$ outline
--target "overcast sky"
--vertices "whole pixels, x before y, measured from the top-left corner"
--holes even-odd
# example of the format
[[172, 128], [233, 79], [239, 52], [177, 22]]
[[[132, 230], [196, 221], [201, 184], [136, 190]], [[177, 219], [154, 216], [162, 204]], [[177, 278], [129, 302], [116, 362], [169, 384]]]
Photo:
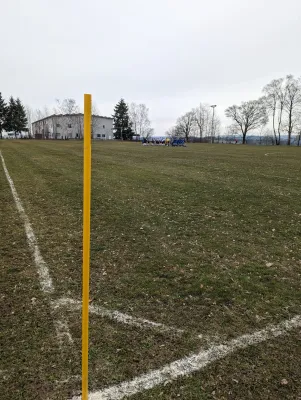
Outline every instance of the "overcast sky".
[[75, 98], [81, 105], [84, 93], [91, 93], [102, 115], [111, 115], [116, 102], [123, 96], [127, 102], [144, 102], [150, 109], [150, 116], [157, 134], [163, 134], [175, 121], [178, 116], [196, 106], [200, 101], [217, 105], [217, 111], [224, 125], [228, 123], [223, 111], [227, 106], [260, 96], [262, 87], [271, 80], [289, 74], [301, 76], [301, 0], [105, 0], [1, 0], [0, 49], [0, 90], [7, 99], [11, 95], [19, 96], [24, 103], [36, 108], [53, 105], [55, 98]]

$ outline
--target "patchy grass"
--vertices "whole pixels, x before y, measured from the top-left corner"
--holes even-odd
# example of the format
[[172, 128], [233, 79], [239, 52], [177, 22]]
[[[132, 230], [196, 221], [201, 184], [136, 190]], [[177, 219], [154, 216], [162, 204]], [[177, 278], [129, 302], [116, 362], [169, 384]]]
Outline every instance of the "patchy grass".
[[301, 398], [301, 373], [299, 359], [301, 352], [301, 343], [300, 332], [293, 332], [290, 336], [272, 340], [256, 346], [249, 347], [211, 365], [202, 371], [197, 373], [190, 377], [180, 378], [174, 383], [132, 396], [131, 399], [136, 400], [165, 399], [198, 400], [224, 400], [233, 399], [238, 400], [269, 399], [284, 399], [297, 400]]
[[[93, 142], [91, 261], [91, 298], [95, 304], [184, 329], [187, 333], [182, 338], [165, 336], [122, 326], [96, 317], [91, 317], [91, 387], [96, 389], [157, 367], [197, 350], [205, 343], [195, 338], [200, 333], [217, 341], [231, 338], [292, 316], [301, 312], [301, 211], [300, 196], [301, 174], [301, 153], [299, 148], [258, 147], [227, 145], [192, 145], [185, 148], [145, 147], [135, 143]], [[64, 296], [81, 299], [82, 151], [82, 142], [47, 142], [1, 141], [1, 149], [9, 170], [37, 236], [42, 254], [49, 267], [58, 298]], [[54, 358], [53, 365], [57, 365], [59, 353], [47, 304], [43, 299], [38, 307], [31, 307], [31, 297], [42, 298], [34, 268], [27, 248], [23, 226], [18, 218], [4, 174], [0, 170], [3, 220], [7, 228], [1, 232], [6, 252], [2, 260], [5, 279], [7, 283], [4, 304], [5, 326], [20, 337], [19, 320], [14, 321], [7, 307], [8, 297], [20, 314], [18, 318], [33, 321], [22, 341], [36, 360], [31, 366], [23, 356], [23, 365], [34, 374], [34, 366], [39, 366], [44, 385], [21, 378], [11, 380], [11, 392], [19, 393], [24, 384], [27, 395], [12, 398], [41, 398], [41, 394], [32, 395], [36, 384], [50, 398], [63, 398], [80, 390], [79, 379], [57, 385], [54, 381], [64, 381], [63, 376], [80, 376], [80, 321], [78, 313], [68, 313], [67, 317], [75, 340], [74, 348], [66, 353], [61, 367], [54, 368], [60, 379], [47, 373], [49, 353]], [[253, 398], [244, 390], [247, 386], [254, 398], [296, 398], [301, 393], [297, 380], [300, 376], [300, 345], [297, 334], [243, 351], [217, 363], [194, 377], [139, 395], [134, 398], [200, 399]], [[5, 349], [12, 356], [6, 360], [5, 369], [9, 369], [23, 348], [20, 344], [13, 353], [9, 350], [11, 345], [5, 341]], [[278, 391], [279, 376], [292, 374], [294, 383]], [[43, 342], [39, 353], [30, 334], [36, 322], [39, 326], [37, 340]], [[243, 367], [248, 369], [248, 375], [237, 383], [231, 378], [240, 374]], [[16, 283], [23, 295], [14, 292]], [[289, 348], [293, 353], [282, 361]], [[257, 382], [253, 392], [250, 388], [251, 382]]]
[[1, 351], [0, 380], [1, 399], [39, 399], [66, 398], [68, 392], [62, 389], [60, 383], [72, 374], [73, 367], [68, 361], [68, 350], [60, 350], [55, 336], [51, 311], [47, 300], [40, 290], [36, 272], [26, 240], [23, 224], [17, 213], [10, 190], [1, 165], [0, 172], [0, 208], [1, 228], [0, 232], [1, 246], [0, 268], [1, 272], [1, 290], [0, 299], [1, 321], [0, 344]]

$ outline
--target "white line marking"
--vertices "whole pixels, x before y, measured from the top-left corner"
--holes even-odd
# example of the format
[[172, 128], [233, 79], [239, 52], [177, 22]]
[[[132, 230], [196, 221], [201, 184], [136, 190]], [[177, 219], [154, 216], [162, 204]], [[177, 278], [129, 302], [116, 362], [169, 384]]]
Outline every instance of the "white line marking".
[[69, 328], [66, 322], [61, 320], [55, 320], [54, 323], [56, 330], [57, 336], [60, 343], [61, 348], [62, 347], [66, 339], [69, 344], [73, 344], [73, 339], [70, 333]]
[[70, 377], [62, 380], [57, 380], [54, 382], [58, 385], [63, 385], [72, 381], [80, 381], [81, 379], [81, 375], [71, 375]]
[[[224, 344], [211, 346], [208, 350], [203, 350], [198, 353], [171, 363], [161, 368], [139, 376], [130, 381], [126, 381], [116, 385], [89, 394], [89, 400], [119, 400], [125, 397], [134, 395], [143, 391], [151, 389], [159, 385], [170, 383], [180, 377], [186, 376], [200, 370], [215, 361], [223, 358], [237, 350], [245, 348], [249, 346], [254, 345], [285, 334], [286, 332], [295, 328], [301, 327], [301, 314], [289, 320], [287, 320], [276, 325], [268, 325], [265, 329], [249, 334], [243, 335]], [[80, 400], [82, 397], [75, 396], [71, 400]]]
[[19, 197], [12, 179], [11, 178], [8, 171], [3, 157], [0, 151], [0, 155], [2, 162], [4, 171], [8, 182], [10, 186], [13, 197], [18, 211], [24, 223], [25, 230], [28, 243], [33, 256], [39, 277], [40, 284], [43, 292], [48, 293], [53, 293], [54, 289], [48, 268], [40, 252], [34, 232], [31, 225], [28, 217], [26, 214], [21, 201]]
[[[182, 334], [185, 332], [183, 330], [172, 327], [167, 326], [161, 323], [159, 323], [140, 318], [133, 317], [127, 314], [122, 313], [118, 311], [112, 311], [104, 307], [91, 304], [89, 306], [89, 310], [91, 314], [99, 315], [102, 317], [106, 317], [110, 319], [123, 324], [136, 326], [142, 328], [146, 328], [155, 329], [161, 333], [166, 332], [172, 332], [178, 334]], [[52, 302], [54, 308], [63, 307], [70, 307], [71, 311], [78, 311], [82, 309], [82, 305], [81, 301], [76, 300], [68, 298], [62, 298]]]
[[[47, 265], [42, 256], [39, 249], [37, 240], [27, 214], [25, 212], [24, 208], [16, 190], [13, 180], [10, 176], [3, 157], [0, 150], [0, 155], [4, 171], [8, 182], [10, 186], [13, 197], [18, 211], [24, 224], [26, 235], [30, 250], [31, 250], [38, 273], [40, 285], [42, 290], [45, 294], [50, 294], [54, 292], [54, 288], [50, 274]], [[69, 343], [74, 343], [70, 333], [67, 323], [59, 320], [54, 321], [58, 337], [59, 343], [62, 343], [62, 338], [64, 337], [68, 339]]]

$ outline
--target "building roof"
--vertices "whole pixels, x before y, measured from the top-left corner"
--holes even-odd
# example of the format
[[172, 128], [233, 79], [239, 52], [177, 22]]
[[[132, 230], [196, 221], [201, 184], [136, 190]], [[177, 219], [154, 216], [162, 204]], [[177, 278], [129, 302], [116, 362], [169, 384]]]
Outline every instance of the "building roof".
[[[84, 114], [82, 113], [75, 113], [73, 114], [53, 114], [35, 121], [33, 121], [33, 124], [37, 122], [38, 122], [49, 119], [49, 118], [58, 117], [65, 117], [80, 116], [84, 116]], [[92, 114], [92, 117], [107, 119], [109, 119], [113, 120], [113, 118], [112, 117], [108, 117], [99, 115], [96, 115]]]

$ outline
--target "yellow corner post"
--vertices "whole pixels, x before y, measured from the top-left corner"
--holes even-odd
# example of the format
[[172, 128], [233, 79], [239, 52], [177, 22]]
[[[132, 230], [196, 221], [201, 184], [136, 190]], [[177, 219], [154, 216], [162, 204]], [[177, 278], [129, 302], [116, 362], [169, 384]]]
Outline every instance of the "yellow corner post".
[[91, 193], [91, 106], [92, 100], [90, 94], [84, 94], [84, 161], [83, 184], [83, 266], [82, 299], [82, 400], [88, 400], [88, 364], [89, 332], [89, 286], [90, 264], [90, 215]]

